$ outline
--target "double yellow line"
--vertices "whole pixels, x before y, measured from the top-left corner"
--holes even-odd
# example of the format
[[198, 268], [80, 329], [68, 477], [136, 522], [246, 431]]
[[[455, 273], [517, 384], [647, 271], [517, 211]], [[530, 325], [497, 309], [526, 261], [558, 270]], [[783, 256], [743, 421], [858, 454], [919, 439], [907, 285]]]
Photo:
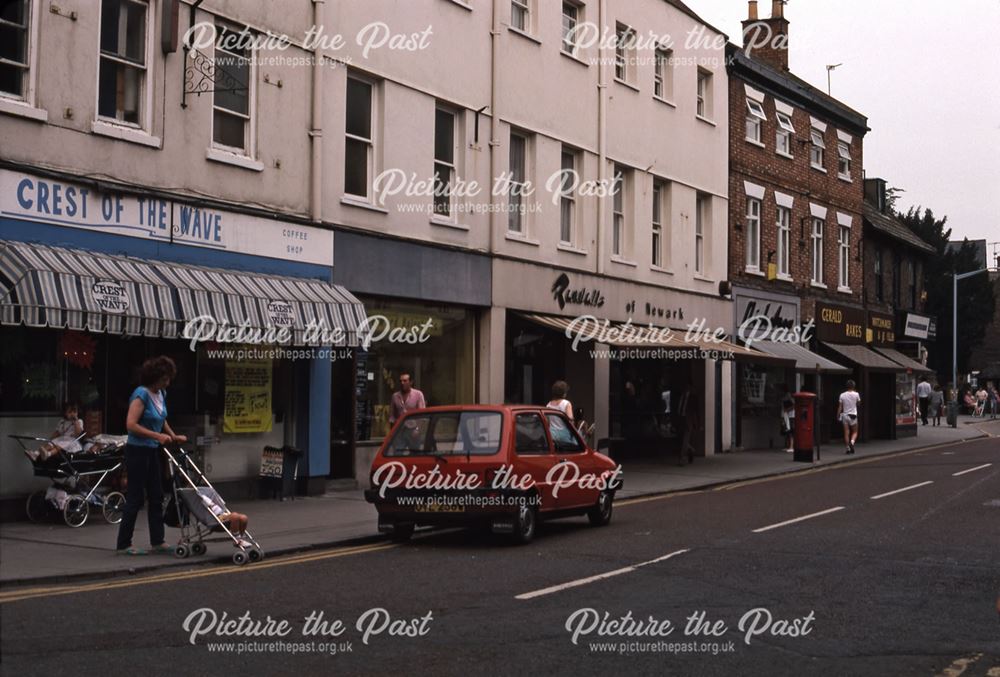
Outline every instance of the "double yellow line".
[[234, 566], [220, 566], [204, 569], [176, 572], [133, 578], [126, 580], [113, 580], [77, 585], [68, 585], [17, 589], [0, 592], [0, 604], [37, 598], [117, 589], [134, 586], [194, 579], [212, 576], [247, 573], [251, 573], [269, 568], [294, 565], [397, 548], [398, 544], [384, 543], [371, 545], [348, 547], [331, 550], [312, 552], [269, 560], [240, 567]]

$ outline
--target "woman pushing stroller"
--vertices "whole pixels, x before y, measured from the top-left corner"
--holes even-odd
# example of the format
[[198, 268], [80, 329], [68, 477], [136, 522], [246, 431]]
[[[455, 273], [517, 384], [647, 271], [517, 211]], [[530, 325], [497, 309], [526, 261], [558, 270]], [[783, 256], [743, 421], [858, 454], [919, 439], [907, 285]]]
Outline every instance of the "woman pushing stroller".
[[167, 421], [166, 389], [176, 375], [176, 365], [169, 357], [159, 356], [145, 361], [142, 366], [140, 379], [141, 385], [134, 390], [130, 398], [126, 424], [128, 436], [125, 452], [125, 464], [128, 480], [125, 505], [117, 539], [117, 553], [129, 555], [146, 555], [147, 551], [132, 546], [132, 539], [138, 514], [145, 500], [147, 504], [150, 543], [153, 552], [172, 554], [174, 549], [165, 543], [163, 515], [163, 493], [159, 450], [161, 445], [187, 442], [186, 436], [175, 434]]

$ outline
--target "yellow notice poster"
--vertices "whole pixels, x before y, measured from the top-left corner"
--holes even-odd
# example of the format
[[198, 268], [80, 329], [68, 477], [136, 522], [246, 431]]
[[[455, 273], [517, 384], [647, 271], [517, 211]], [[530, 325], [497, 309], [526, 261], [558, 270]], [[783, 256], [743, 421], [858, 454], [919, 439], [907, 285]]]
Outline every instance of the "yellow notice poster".
[[272, 431], [272, 360], [250, 360], [248, 361], [227, 361], [225, 369], [225, 392], [224, 433], [255, 433]]

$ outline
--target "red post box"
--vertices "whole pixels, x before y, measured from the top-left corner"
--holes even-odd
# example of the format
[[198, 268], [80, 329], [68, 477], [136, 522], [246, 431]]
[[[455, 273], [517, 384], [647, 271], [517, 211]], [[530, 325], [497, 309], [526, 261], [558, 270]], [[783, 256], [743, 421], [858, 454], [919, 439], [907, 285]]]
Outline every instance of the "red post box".
[[812, 393], [801, 392], [794, 394], [795, 408], [794, 437], [794, 462], [815, 462], [814, 449], [814, 432], [816, 395]]

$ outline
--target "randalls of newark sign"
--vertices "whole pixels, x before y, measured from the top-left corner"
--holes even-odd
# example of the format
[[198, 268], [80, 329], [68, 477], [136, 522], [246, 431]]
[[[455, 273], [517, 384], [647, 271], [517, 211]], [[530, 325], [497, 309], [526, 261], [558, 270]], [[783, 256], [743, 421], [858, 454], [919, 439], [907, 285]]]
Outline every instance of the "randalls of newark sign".
[[116, 314], [124, 314], [130, 308], [130, 299], [126, 290], [121, 284], [111, 281], [103, 281], [92, 284], [92, 296], [95, 302], [102, 312]]

